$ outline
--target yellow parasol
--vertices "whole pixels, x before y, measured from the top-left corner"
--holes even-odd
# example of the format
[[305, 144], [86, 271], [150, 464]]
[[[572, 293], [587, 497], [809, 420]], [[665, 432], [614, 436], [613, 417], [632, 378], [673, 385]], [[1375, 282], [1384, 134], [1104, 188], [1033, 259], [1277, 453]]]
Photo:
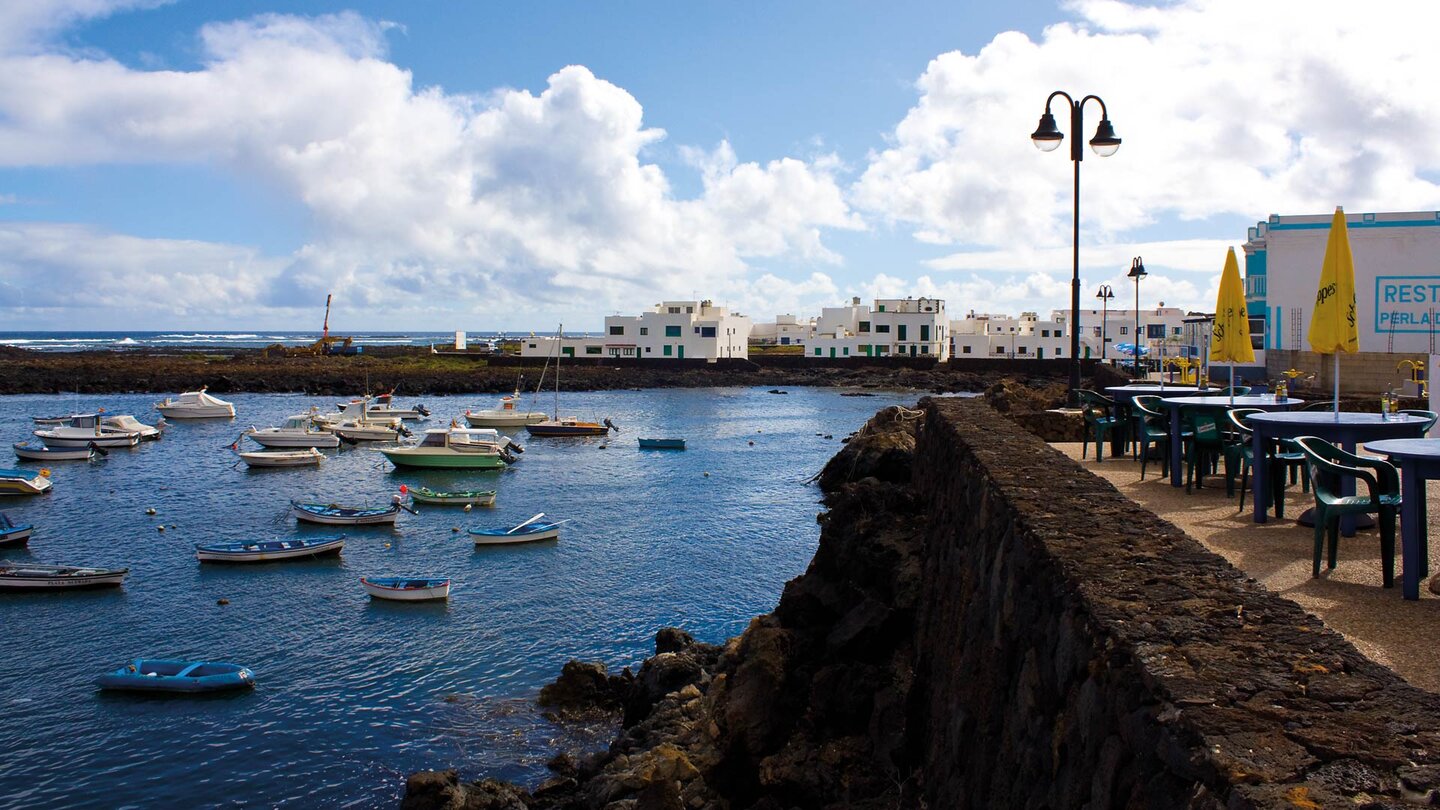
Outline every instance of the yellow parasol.
[[1232, 406], [1234, 398], [1234, 363], [1254, 363], [1255, 357], [1249, 331], [1248, 314], [1243, 286], [1235, 253], [1233, 247], [1228, 250], [1220, 282], [1213, 324], [1209, 358], [1211, 362], [1226, 362], [1230, 364], [1230, 393]]
[[1334, 355], [1334, 408], [1338, 420], [1339, 404], [1339, 352], [1359, 352], [1353, 257], [1349, 246], [1346, 222], [1342, 207], [1337, 207], [1333, 218], [1327, 243], [1315, 305], [1307, 337], [1313, 352]]

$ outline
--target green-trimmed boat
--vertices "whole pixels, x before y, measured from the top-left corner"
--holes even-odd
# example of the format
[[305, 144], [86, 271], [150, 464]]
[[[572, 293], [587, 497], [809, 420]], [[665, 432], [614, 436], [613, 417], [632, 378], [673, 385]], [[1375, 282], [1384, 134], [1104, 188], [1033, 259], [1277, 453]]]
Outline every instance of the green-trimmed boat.
[[497, 492], [493, 490], [469, 491], [437, 491], [424, 487], [417, 487], [407, 489], [413, 503], [419, 504], [452, 505], [468, 505], [488, 507], [494, 507]]
[[470, 469], [499, 469], [516, 460], [511, 450], [521, 450], [516, 445], [493, 429], [463, 428], [453, 425], [449, 427], [426, 430], [419, 443], [413, 445], [379, 449], [396, 467]]

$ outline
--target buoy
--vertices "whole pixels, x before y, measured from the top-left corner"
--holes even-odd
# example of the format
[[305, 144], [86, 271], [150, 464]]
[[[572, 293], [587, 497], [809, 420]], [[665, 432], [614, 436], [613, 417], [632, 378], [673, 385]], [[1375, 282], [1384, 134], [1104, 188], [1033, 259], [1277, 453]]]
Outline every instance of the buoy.
[[456, 526], [451, 529], [452, 533], [457, 533], [460, 531], [460, 527]]
[[216, 604], [220, 606], [228, 605], [230, 604], [230, 600], [223, 598], [218, 599]]
[[389, 547], [390, 549], [391, 545], [390, 543], [387, 543], [383, 544], [383, 547], [388, 549]]
[[707, 471], [703, 473], [703, 477], [710, 477], [711, 473]]
[[160, 532], [164, 532], [165, 530], [165, 525], [161, 525], [156, 528]]
[[753, 440], [748, 441], [748, 443], [749, 446], [754, 446], [754, 444], [755, 444]]
[[148, 515], [153, 516], [157, 514], [157, 510], [152, 507], [145, 509], [145, 514]]
[[473, 507], [472, 504], [465, 504], [462, 511], [467, 512], [467, 513], [471, 511]]

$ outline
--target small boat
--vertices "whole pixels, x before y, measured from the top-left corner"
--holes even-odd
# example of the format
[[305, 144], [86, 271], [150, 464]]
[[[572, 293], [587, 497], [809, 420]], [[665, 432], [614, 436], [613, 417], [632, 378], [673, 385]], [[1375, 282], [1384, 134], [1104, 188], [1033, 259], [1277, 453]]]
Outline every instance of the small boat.
[[142, 423], [132, 415], [119, 414], [103, 417], [101, 424], [105, 427], [136, 433], [141, 441], [157, 440], [162, 437], [165, 424], [163, 419], [155, 425], [147, 425]]
[[340, 552], [346, 539], [344, 535], [333, 537], [207, 544], [196, 544], [196, 558], [203, 562], [232, 562], [236, 563], [261, 562], [313, 557]]
[[68, 425], [76, 415], [72, 414], [73, 415], [48, 417], [32, 417], [33, 425], [40, 426], [57, 426]]
[[[532, 437], [566, 437], [607, 435], [612, 428], [618, 433], [619, 429], [607, 418], [598, 423], [585, 421], [574, 418], [562, 418], [559, 414], [560, 370], [560, 359], [557, 347], [557, 354], [555, 358], [555, 418], [526, 424], [525, 428]], [[557, 332], [556, 347], [560, 345], [563, 334], [563, 324]], [[543, 370], [540, 384], [543, 385]]]
[[168, 418], [192, 419], [213, 418], [234, 418], [235, 409], [233, 404], [208, 394], [205, 387], [195, 391], [182, 393], [178, 398], [168, 398], [156, 404], [155, 408]]
[[4, 513], [0, 511], [0, 545], [23, 544], [32, 536], [33, 526], [28, 524], [16, 524]]
[[514, 393], [500, 399], [500, 408], [491, 409], [467, 410], [464, 415], [469, 427], [521, 427], [526, 425], [545, 421], [549, 416], [544, 412], [517, 410], [520, 394], [518, 385]]
[[469, 491], [435, 491], [425, 487], [408, 488], [408, 493], [414, 503], [445, 505], [475, 505], [489, 507], [494, 506], [497, 492], [493, 490]]
[[340, 438], [327, 430], [322, 430], [315, 425], [312, 414], [301, 414], [288, 417], [280, 427], [257, 428], [253, 426], [244, 434], [263, 447], [272, 448], [337, 448], [340, 444]]
[[305, 503], [291, 500], [291, 512], [299, 521], [331, 525], [365, 525], [394, 524], [401, 510], [415, 512], [403, 505], [398, 494], [389, 506], [381, 507], [354, 507], [335, 504]]
[[355, 403], [363, 404], [368, 417], [379, 419], [385, 419], [396, 418], [404, 420], [420, 420], [430, 416], [431, 411], [422, 404], [417, 404], [412, 408], [395, 407], [392, 403], [393, 392], [377, 395], [372, 398], [358, 398], [348, 403], [340, 403], [336, 406], [343, 410], [349, 405]]
[[381, 442], [398, 441], [401, 436], [409, 435], [408, 429], [404, 427], [400, 418], [371, 416], [367, 413], [368, 399], [363, 399], [342, 405], [341, 412], [314, 416], [317, 425], [333, 433], [342, 440], [352, 444], [363, 441], [376, 441]]
[[507, 437], [503, 437], [494, 429], [459, 428], [452, 423], [451, 427], [426, 430], [420, 442], [414, 445], [379, 449], [397, 467], [471, 469], [499, 469], [516, 460], [510, 449], [515, 444]]
[[66, 589], [120, 585], [128, 573], [128, 568], [110, 569], [0, 561], [0, 589], [28, 590]]
[[79, 414], [71, 417], [66, 425], [32, 431], [34, 435], [43, 440], [46, 446], [54, 448], [82, 448], [93, 445], [100, 447], [133, 447], [140, 441], [142, 431], [116, 427], [104, 424], [104, 417], [98, 413], [92, 414]]
[[48, 469], [40, 469], [37, 474], [28, 471], [13, 469], [0, 469], [0, 494], [21, 495], [29, 495], [40, 494], [50, 489], [52, 485]]
[[307, 466], [319, 465], [325, 456], [313, 447], [302, 450], [239, 452], [238, 456], [251, 468], [273, 468]]
[[92, 443], [88, 446], [82, 447], [65, 447], [53, 448], [43, 445], [32, 445], [27, 441], [14, 444], [13, 449], [18, 459], [29, 461], [44, 461], [48, 462], [70, 460], [92, 460], [98, 455], [109, 455], [106, 451]]
[[239, 690], [254, 688], [254, 673], [248, 668], [235, 664], [215, 662], [195, 662], [179, 660], [136, 659], [131, 663], [96, 679], [99, 688], [113, 690], [158, 691], [192, 693]]
[[554, 539], [558, 539], [560, 525], [566, 521], [539, 521], [545, 514], [541, 513], [511, 528], [472, 529], [468, 532], [476, 545], [514, 544]]
[[449, 598], [451, 579], [390, 577], [362, 577], [360, 581], [365, 590], [374, 598], [397, 601], [417, 601], [437, 600]]
[[657, 449], [684, 450], [686, 446], [684, 438], [638, 438], [638, 445], [640, 449]]

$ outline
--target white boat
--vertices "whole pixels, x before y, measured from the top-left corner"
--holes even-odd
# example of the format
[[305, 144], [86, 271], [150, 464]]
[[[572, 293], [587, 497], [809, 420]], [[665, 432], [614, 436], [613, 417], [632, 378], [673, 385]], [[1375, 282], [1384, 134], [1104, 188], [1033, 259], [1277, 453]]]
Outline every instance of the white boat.
[[316, 427], [311, 414], [300, 414], [289, 417], [278, 427], [257, 428], [252, 426], [244, 435], [264, 447], [317, 448], [337, 448], [340, 443], [340, 438], [329, 431]]
[[517, 410], [520, 395], [518, 387], [514, 393], [501, 399], [499, 408], [489, 409], [467, 410], [464, 415], [467, 422], [471, 427], [519, 427], [544, 421], [550, 416], [544, 412]]
[[337, 407], [343, 410], [350, 404], [362, 404], [365, 409], [367, 416], [378, 419], [388, 419], [395, 418], [405, 420], [420, 420], [428, 417], [431, 412], [422, 404], [417, 404], [412, 408], [395, 407], [392, 401], [393, 393], [379, 394], [372, 398], [364, 397], [355, 399], [348, 403], [338, 403]]
[[541, 513], [511, 528], [470, 529], [468, 533], [476, 545], [514, 544], [558, 539], [560, 525], [568, 521], [539, 521], [545, 514]]
[[0, 589], [35, 590], [78, 588], [121, 585], [128, 572], [128, 568], [110, 569], [24, 563], [0, 561]]
[[133, 416], [124, 414], [107, 416], [103, 418], [101, 424], [106, 427], [136, 433], [142, 441], [160, 439], [165, 425], [162, 418], [155, 426], [143, 424]]
[[325, 456], [316, 449], [312, 447], [304, 449], [272, 451], [246, 452], [238, 452], [239, 457], [250, 467], [260, 467], [269, 468], [311, 466], [320, 464]]
[[93, 445], [79, 448], [66, 447], [60, 448], [53, 448], [42, 445], [31, 445], [28, 441], [14, 444], [13, 449], [18, 459], [30, 461], [43, 461], [48, 462], [70, 460], [93, 460], [97, 454], [107, 454], [104, 450]]
[[398, 441], [401, 437], [410, 434], [399, 418], [371, 416], [368, 411], [368, 399], [360, 399], [343, 405], [338, 413], [315, 416], [316, 423], [345, 441], [351, 442], [370, 441], [384, 442], [389, 441]]
[[423, 601], [444, 599], [448, 598], [451, 583], [450, 579], [429, 578], [382, 577], [362, 577], [360, 582], [369, 595], [375, 598], [396, 601]]
[[398, 467], [478, 469], [499, 469], [516, 460], [510, 448], [522, 449], [493, 429], [461, 428], [452, 424], [452, 427], [426, 430], [418, 444], [393, 448], [381, 448], [380, 452]]
[[203, 562], [263, 562], [312, 557], [341, 552], [346, 535], [331, 537], [209, 544], [196, 544], [196, 558]]
[[141, 440], [141, 431], [111, 426], [104, 424], [103, 417], [98, 414], [81, 414], [72, 416], [68, 425], [33, 431], [33, 435], [43, 440], [48, 447], [61, 448], [82, 448], [93, 444], [98, 447], [133, 447]]
[[14, 522], [4, 513], [0, 511], [0, 545], [13, 544], [23, 544], [30, 538], [33, 532], [33, 526], [29, 524], [18, 524]]
[[23, 495], [31, 495], [44, 493], [51, 488], [52, 484], [49, 477], [50, 473], [49, 469], [42, 469], [35, 473], [29, 471], [14, 469], [0, 469], [0, 494]]
[[207, 394], [204, 387], [196, 391], [182, 393], [178, 398], [168, 398], [156, 404], [155, 408], [168, 418], [192, 419], [213, 418], [234, 418], [235, 409], [232, 403]]
[[[526, 423], [525, 428], [531, 437], [553, 437], [606, 436], [613, 428], [618, 434], [619, 430], [608, 417], [599, 422], [586, 421], [572, 417], [561, 417], [559, 409], [560, 375], [560, 358], [558, 351], [563, 335], [563, 325], [561, 325], [554, 343], [557, 349], [555, 360], [555, 414], [553, 419], [546, 419], [531, 423]], [[544, 375], [542, 370], [541, 384]]]

